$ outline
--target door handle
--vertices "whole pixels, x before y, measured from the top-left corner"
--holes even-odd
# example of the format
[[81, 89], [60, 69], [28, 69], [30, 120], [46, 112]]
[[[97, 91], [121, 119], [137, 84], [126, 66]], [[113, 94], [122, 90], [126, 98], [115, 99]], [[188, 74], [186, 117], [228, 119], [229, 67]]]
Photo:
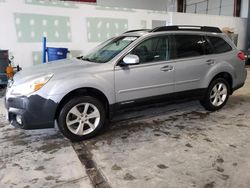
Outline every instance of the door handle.
[[168, 72], [173, 70], [173, 66], [169, 65], [161, 67], [161, 69], [160, 70], [164, 72]]
[[209, 65], [214, 65], [216, 61], [214, 59], [210, 59], [205, 62]]

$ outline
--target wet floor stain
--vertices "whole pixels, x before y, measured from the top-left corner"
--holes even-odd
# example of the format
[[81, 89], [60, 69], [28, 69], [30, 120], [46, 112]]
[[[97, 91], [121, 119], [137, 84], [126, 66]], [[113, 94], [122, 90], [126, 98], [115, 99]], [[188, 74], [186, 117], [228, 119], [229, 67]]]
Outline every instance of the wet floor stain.
[[165, 169], [169, 168], [169, 167], [163, 164], [158, 164], [157, 167], [161, 169]]
[[40, 171], [41, 171], [45, 169], [45, 167], [44, 166], [40, 166], [36, 168], [33, 170]]
[[161, 134], [159, 134], [155, 133], [154, 136], [161, 136]]
[[35, 178], [31, 180], [32, 185], [33, 184], [38, 183], [36, 182], [40, 179], [39, 178]]
[[212, 140], [208, 138], [206, 138], [202, 139], [208, 142], [212, 142]]
[[56, 180], [59, 176], [56, 177], [52, 176], [48, 176], [44, 178], [46, 179], [45, 180], [49, 181], [54, 180]]
[[203, 188], [214, 188], [215, 182], [213, 181], [214, 182], [210, 182], [206, 184], [205, 184]]
[[52, 143], [46, 143], [43, 145], [35, 149], [37, 149], [37, 151], [40, 151], [46, 153], [52, 154], [58, 151], [64, 147], [66, 146], [65, 143], [59, 140], [60, 141], [54, 141], [52, 145]]
[[223, 158], [219, 156], [216, 160], [217, 163], [224, 163], [224, 159]]
[[[64, 151], [69, 151], [70, 142], [64, 140], [59, 132], [53, 129], [45, 130], [37, 130], [33, 131], [27, 130], [21, 130], [13, 127], [8, 124], [3, 118], [0, 114], [0, 149], [1, 147], [0, 156], [0, 187], [53, 187], [58, 184], [62, 182], [62, 177], [58, 175], [60, 171], [56, 165], [60, 163], [60, 162], [56, 160], [58, 152]], [[68, 164], [65, 164], [64, 168], [68, 168]], [[55, 169], [51, 170], [53, 165], [55, 165]], [[77, 157], [74, 159], [78, 161]], [[8, 179], [13, 176], [10, 180]], [[22, 172], [19, 174], [17, 173]]]
[[122, 170], [122, 168], [116, 164], [114, 164], [111, 169], [117, 171]]
[[218, 166], [216, 169], [218, 172], [224, 172], [224, 169]]
[[244, 124], [236, 124], [237, 127], [242, 127], [249, 128], [249, 126]]
[[123, 179], [127, 181], [131, 181], [136, 179], [134, 176], [129, 173], [126, 173]]
[[185, 146], [190, 148], [194, 147], [189, 143], [188, 142]]
[[239, 164], [235, 162], [231, 165], [236, 166]]
[[219, 177], [223, 180], [228, 180], [230, 176], [225, 174], [223, 174]]
[[[177, 133], [178, 131], [182, 131], [186, 134], [201, 134], [205, 131], [212, 128], [208, 127], [202, 127], [202, 125], [191, 122], [197, 120], [202, 120], [206, 119], [210, 116], [211, 112], [206, 112], [190, 111], [192, 112], [187, 112], [179, 114], [173, 115], [169, 115], [168, 117], [160, 118], [152, 118], [152, 120], [144, 121], [146, 120], [140, 121], [136, 121], [130, 120], [126, 122], [111, 123], [106, 129], [104, 133], [101, 134], [98, 138], [94, 138], [90, 141], [87, 141], [87, 144], [90, 149], [98, 149], [96, 143], [104, 142], [109, 145], [113, 145], [113, 140], [115, 140], [119, 137], [122, 141], [128, 141], [131, 134], [139, 133], [145, 131], [145, 129], [152, 130], [154, 136], [156, 137], [167, 136], [176, 140], [181, 139], [182, 135]], [[211, 141], [207, 139], [206, 141]], [[175, 123], [178, 121], [178, 124]]]

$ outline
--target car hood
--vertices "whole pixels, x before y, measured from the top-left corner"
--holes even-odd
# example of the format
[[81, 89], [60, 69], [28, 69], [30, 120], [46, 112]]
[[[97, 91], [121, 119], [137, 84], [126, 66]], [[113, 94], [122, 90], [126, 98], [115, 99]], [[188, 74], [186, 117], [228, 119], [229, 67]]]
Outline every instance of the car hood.
[[76, 59], [64, 59], [62, 60], [54, 61], [38, 65], [33, 66], [29, 68], [25, 68], [19, 72], [15, 74], [14, 79], [15, 84], [17, 84], [25, 82], [37, 77], [49, 74], [53, 74], [54, 76], [52, 77], [55, 77], [66, 74], [74, 74], [79, 71], [83, 72], [87, 72], [97, 66], [100, 66], [100, 64]]

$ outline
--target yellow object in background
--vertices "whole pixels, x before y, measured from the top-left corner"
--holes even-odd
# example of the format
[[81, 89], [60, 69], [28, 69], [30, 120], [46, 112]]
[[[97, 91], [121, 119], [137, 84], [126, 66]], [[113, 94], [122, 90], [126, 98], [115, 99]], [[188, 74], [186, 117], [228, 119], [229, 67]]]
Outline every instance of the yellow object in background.
[[12, 66], [10, 65], [8, 66], [7, 66], [6, 70], [7, 76], [8, 78], [12, 78], [14, 74], [14, 70]]

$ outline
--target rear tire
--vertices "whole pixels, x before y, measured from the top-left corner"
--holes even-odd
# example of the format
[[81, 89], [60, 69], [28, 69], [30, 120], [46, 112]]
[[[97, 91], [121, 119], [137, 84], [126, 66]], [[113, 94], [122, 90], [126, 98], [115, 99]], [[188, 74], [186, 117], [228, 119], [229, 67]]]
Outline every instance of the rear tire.
[[229, 97], [230, 89], [230, 87], [228, 81], [223, 78], [217, 78], [211, 82], [209, 86], [205, 95], [204, 99], [200, 101], [201, 105], [207, 110], [211, 111], [215, 111], [221, 109], [226, 103]]
[[106, 112], [104, 106], [100, 101], [93, 97], [89, 96], [81, 96], [70, 99], [63, 107], [60, 112], [58, 119], [58, 125], [59, 129], [65, 137], [73, 141], [81, 141], [96, 136], [101, 131], [105, 124], [106, 116]]

